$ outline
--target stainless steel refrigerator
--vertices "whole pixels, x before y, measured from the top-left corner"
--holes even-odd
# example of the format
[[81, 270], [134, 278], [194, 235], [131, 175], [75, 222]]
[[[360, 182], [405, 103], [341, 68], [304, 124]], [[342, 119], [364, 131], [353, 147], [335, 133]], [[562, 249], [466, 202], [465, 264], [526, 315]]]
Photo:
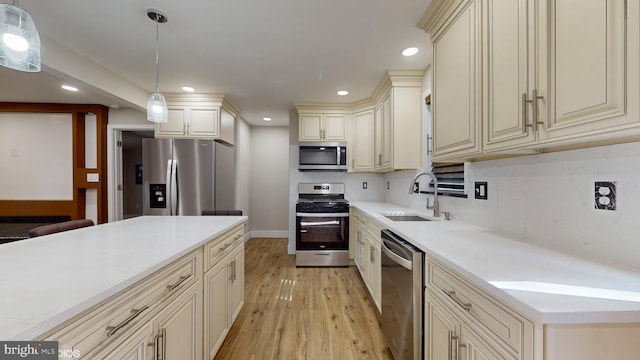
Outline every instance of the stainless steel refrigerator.
[[142, 156], [143, 160], [142, 169], [144, 210], [143, 215], [200, 215], [203, 209], [235, 209], [235, 149], [230, 146], [210, 140], [188, 139], [143, 139]]

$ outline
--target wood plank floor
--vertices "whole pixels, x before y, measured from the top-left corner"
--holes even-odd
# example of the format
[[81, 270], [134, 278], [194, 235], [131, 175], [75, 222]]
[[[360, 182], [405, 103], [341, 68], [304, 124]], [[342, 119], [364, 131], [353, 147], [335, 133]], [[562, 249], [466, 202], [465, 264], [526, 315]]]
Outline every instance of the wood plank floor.
[[380, 330], [377, 310], [355, 268], [295, 268], [295, 256], [287, 255], [287, 239], [268, 239], [256, 238], [247, 242], [245, 257], [245, 305], [215, 359], [261, 359], [393, 359]]

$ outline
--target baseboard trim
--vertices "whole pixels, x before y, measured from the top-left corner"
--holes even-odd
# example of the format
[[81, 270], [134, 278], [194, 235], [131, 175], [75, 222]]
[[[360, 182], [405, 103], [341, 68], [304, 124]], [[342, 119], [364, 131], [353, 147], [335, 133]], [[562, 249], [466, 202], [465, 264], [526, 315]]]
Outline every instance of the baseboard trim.
[[247, 240], [253, 238], [288, 238], [289, 236], [289, 232], [285, 230], [281, 231], [273, 231], [257, 230], [253, 230], [255, 231], [251, 231], [247, 234], [250, 235], [245, 239]]

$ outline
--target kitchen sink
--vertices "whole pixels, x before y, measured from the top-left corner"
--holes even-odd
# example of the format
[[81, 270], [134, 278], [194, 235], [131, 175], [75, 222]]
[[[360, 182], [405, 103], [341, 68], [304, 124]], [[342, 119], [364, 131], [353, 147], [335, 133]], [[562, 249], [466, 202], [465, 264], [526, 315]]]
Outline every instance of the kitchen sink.
[[427, 218], [415, 215], [382, 215], [389, 219], [395, 221], [431, 221], [433, 220]]

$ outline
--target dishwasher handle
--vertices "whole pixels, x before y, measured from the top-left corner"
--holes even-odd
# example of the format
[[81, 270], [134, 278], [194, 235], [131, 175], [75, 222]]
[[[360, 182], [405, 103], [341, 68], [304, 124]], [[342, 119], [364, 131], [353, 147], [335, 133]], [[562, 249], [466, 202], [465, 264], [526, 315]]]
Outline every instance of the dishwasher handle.
[[408, 270], [412, 270], [413, 266], [412, 261], [408, 260], [403, 257], [399, 255], [387, 246], [388, 243], [392, 248], [395, 244], [393, 241], [382, 238], [382, 252], [387, 256], [393, 261]]

